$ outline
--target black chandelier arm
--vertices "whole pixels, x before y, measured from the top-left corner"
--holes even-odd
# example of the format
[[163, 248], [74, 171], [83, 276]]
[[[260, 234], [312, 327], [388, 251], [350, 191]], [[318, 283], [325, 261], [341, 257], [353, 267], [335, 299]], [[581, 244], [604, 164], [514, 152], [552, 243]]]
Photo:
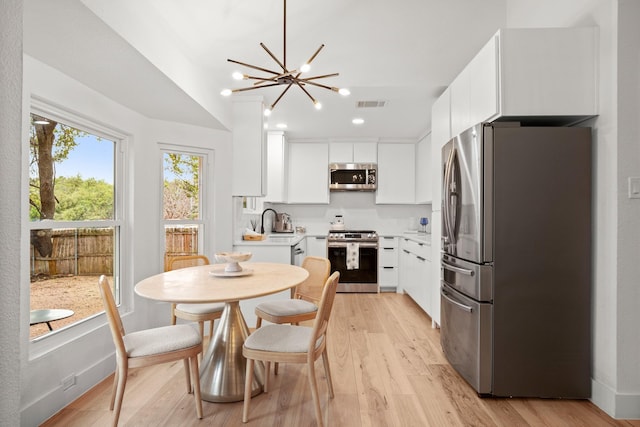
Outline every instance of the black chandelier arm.
[[281, 73], [279, 72], [260, 67], [252, 65], [242, 62], [230, 59], [227, 59], [227, 61], [233, 63], [241, 65], [250, 68], [261, 71], [271, 74], [278, 75]]
[[260, 43], [260, 45], [269, 55], [282, 69], [286, 74], [288, 71], [286, 68], [286, 66], [278, 60], [276, 56], [268, 49], [264, 43]]

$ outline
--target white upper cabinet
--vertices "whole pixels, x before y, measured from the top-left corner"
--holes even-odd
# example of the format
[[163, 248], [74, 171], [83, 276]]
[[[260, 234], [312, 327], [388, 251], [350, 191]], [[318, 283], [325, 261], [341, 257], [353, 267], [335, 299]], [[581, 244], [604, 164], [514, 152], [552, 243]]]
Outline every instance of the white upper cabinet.
[[267, 190], [264, 201], [275, 203], [286, 203], [287, 197], [288, 148], [285, 135], [281, 130], [276, 132], [269, 132], [267, 138]]
[[339, 142], [330, 142], [329, 147], [329, 163], [377, 163], [377, 142]]
[[313, 204], [329, 204], [329, 145], [325, 142], [292, 142], [288, 144], [289, 150], [288, 203]]
[[376, 204], [415, 204], [415, 183], [416, 179], [415, 170], [415, 144], [411, 143], [378, 143], [378, 162]]
[[597, 115], [597, 29], [590, 27], [573, 28], [505, 29], [498, 31], [461, 72], [450, 86], [450, 106], [451, 134], [456, 135], [477, 123], [508, 119], [521, 120], [533, 117], [554, 124], [569, 124], [585, 117]]
[[432, 203], [432, 185], [431, 181], [432, 169], [431, 135], [429, 134], [420, 140], [416, 145], [415, 169], [416, 185], [416, 196], [415, 203]]
[[433, 105], [432, 110], [432, 118], [431, 149], [432, 153], [431, 160], [431, 180], [432, 190], [431, 194], [432, 206], [432, 211], [439, 211], [441, 208], [441, 193], [442, 179], [441, 150], [444, 144], [451, 139], [450, 92], [449, 87], [436, 101]]
[[262, 98], [252, 97], [240, 97], [233, 101], [233, 124], [232, 139], [233, 145], [232, 196], [252, 196], [259, 197], [264, 196], [266, 189], [266, 136], [263, 124], [263, 105]]

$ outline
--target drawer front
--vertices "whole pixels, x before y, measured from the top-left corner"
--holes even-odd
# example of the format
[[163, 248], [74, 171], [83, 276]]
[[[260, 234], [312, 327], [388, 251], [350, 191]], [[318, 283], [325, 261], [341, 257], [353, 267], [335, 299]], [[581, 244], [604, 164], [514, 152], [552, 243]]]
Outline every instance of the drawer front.
[[379, 247], [387, 247], [385, 248], [393, 247], [397, 248], [398, 246], [398, 238], [390, 236], [380, 236], [379, 241]]
[[381, 266], [378, 271], [378, 280], [380, 287], [398, 287], [398, 266]]
[[379, 263], [380, 266], [389, 267], [394, 267], [398, 265], [398, 249], [394, 247], [381, 247], [378, 249]]

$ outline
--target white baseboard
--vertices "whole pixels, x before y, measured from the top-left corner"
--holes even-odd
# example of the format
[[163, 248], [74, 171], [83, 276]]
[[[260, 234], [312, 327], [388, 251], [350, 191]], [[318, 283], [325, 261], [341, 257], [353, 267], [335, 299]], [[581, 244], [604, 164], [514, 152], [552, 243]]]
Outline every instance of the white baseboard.
[[640, 393], [630, 394], [625, 394], [619, 393], [607, 386], [593, 379], [592, 380], [592, 394], [591, 401], [597, 406], [613, 418], [618, 419], [640, 419]]

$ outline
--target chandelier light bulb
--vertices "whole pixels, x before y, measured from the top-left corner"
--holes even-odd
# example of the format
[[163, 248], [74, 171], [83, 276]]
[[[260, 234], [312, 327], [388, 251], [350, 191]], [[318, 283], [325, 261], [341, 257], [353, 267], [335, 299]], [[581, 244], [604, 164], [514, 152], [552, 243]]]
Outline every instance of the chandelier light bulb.
[[267, 117], [271, 115], [272, 111], [270, 108], [267, 108], [265, 109], [263, 114]]
[[321, 110], [322, 108], [322, 104], [320, 102], [316, 101], [315, 100], [314, 105], [316, 110]]
[[243, 80], [244, 78], [244, 74], [237, 71], [232, 74], [233, 79], [238, 80]]
[[309, 71], [310, 71], [311, 68], [310, 64], [306, 63], [300, 67], [300, 71], [301, 73], [305, 73]]
[[346, 88], [340, 88], [338, 92], [339, 92], [339, 94], [343, 96], [347, 96], [350, 95], [350, 90]]
[[354, 118], [352, 121], [352, 123], [356, 125], [360, 125], [364, 123], [364, 119], [360, 118]]
[[231, 89], [224, 89], [219, 93], [223, 96], [227, 97], [231, 95], [232, 93]]

